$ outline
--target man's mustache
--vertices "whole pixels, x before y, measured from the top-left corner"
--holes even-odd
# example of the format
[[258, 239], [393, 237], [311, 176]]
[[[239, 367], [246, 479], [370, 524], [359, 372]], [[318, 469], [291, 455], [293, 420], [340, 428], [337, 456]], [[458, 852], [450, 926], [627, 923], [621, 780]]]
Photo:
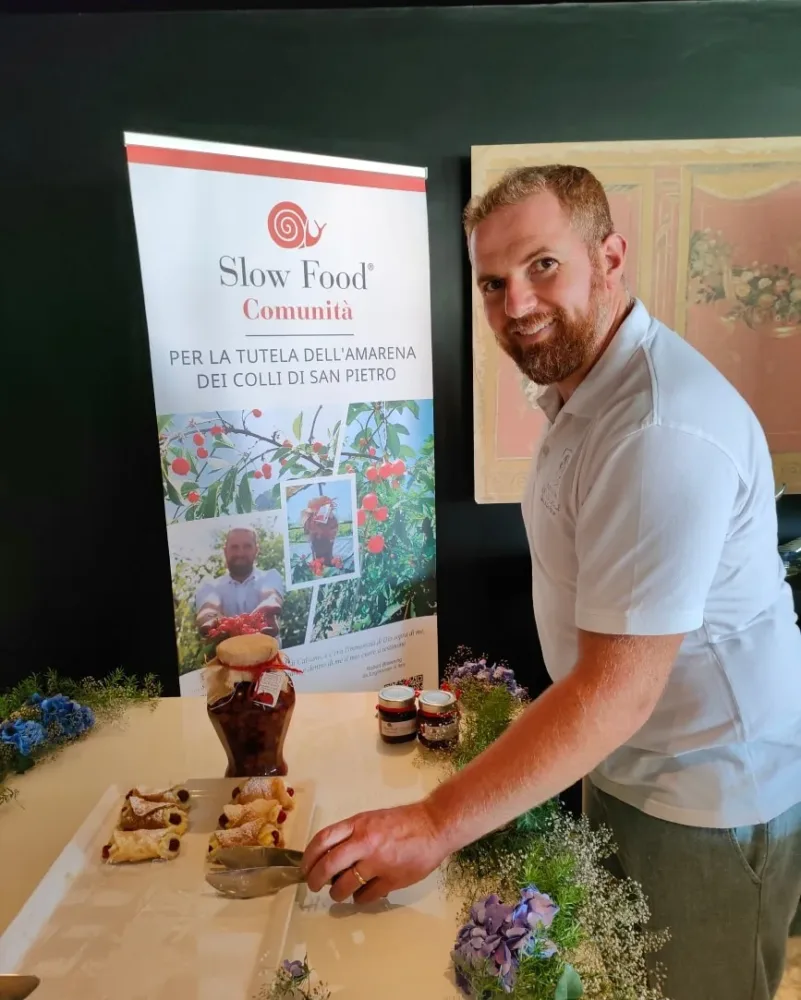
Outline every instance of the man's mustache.
[[534, 333], [548, 325], [556, 320], [556, 316], [553, 314], [549, 315], [528, 316], [518, 320], [508, 323], [506, 327], [506, 332], [508, 336], [528, 335]]

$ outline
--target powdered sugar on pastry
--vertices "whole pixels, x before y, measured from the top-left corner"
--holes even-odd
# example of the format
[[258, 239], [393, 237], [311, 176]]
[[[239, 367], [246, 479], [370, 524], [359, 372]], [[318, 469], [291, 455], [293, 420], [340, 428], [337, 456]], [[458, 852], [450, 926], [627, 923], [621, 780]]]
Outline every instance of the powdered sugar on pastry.
[[239, 827], [255, 820], [260, 820], [274, 824], [281, 824], [286, 818], [286, 811], [282, 808], [281, 803], [274, 799], [258, 799], [250, 803], [229, 805], [224, 806], [224, 815], [225, 823], [220, 825], [227, 827]]

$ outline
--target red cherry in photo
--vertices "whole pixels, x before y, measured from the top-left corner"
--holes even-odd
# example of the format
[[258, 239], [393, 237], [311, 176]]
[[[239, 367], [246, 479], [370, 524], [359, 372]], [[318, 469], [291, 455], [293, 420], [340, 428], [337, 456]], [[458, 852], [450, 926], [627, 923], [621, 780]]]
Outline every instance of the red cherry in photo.
[[387, 520], [388, 516], [388, 509], [385, 505], [377, 508], [374, 512], [374, 516], [377, 521], [383, 522]]
[[218, 437], [223, 434], [223, 429], [219, 425], [215, 425], [211, 428], [210, 432], [213, 436]]
[[385, 541], [382, 535], [373, 535], [367, 542], [367, 549], [372, 554], [380, 554], [383, 550], [385, 546]]
[[393, 470], [394, 475], [399, 477], [405, 475], [406, 471], [406, 465], [402, 460], [398, 460], [398, 461], [394, 463]]
[[379, 476], [378, 470], [373, 466], [372, 466], [367, 469], [366, 473], [366, 477], [368, 481], [373, 482], [377, 480]]
[[206, 448], [202, 447], [197, 449], [197, 457], [201, 459], [206, 459], [209, 453]]
[[186, 476], [190, 470], [190, 464], [187, 459], [180, 457], [173, 460], [171, 467], [173, 472], [179, 476]]
[[199, 493], [195, 491], [191, 491], [187, 496], [188, 501], [192, 504], [195, 504], [199, 502], [201, 498]]
[[357, 511], [357, 526], [362, 528], [366, 522], [366, 514], [365, 510], [361, 509]]
[[394, 474], [394, 466], [389, 463], [385, 463], [380, 466], [379, 471], [380, 478], [387, 479]]
[[259, 470], [258, 470], [254, 472], [254, 477], [255, 479], [259, 479], [263, 478], [263, 472]]
[[193, 436], [193, 441], [196, 445], [201, 446], [204, 444], [205, 439], [202, 433], [195, 433]]
[[362, 506], [366, 511], [374, 511], [378, 505], [378, 496], [374, 493], [367, 493], [363, 499]]
[[272, 468], [269, 463], [265, 463], [262, 467], [261, 471], [265, 479], [271, 478], [272, 474]]
[[368, 451], [368, 452], [371, 457], [375, 456], [376, 452], [376, 450], [374, 447], [370, 447]]
[[286, 448], [290, 448], [292, 447], [292, 443], [288, 439], [284, 439], [282, 443], [282, 447]]
[[260, 418], [262, 415], [262, 411], [259, 409], [253, 409], [252, 412], [251, 410], [252, 414], [255, 418]]
[[319, 442], [314, 442], [312, 446], [312, 450], [316, 453], [319, 453], [323, 448], [322, 444]]

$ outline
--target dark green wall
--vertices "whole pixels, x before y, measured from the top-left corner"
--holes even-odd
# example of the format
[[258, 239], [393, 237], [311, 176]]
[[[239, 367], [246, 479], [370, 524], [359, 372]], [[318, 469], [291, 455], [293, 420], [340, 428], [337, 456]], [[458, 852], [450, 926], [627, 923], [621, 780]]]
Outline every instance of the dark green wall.
[[473, 501], [469, 278], [458, 217], [469, 192], [469, 146], [483, 143], [779, 135], [801, 133], [801, 5], [791, 2], [619, 5], [316, 13], [21, 17], [0, 23], [0, 193], [3, 258], [0, 281], [2, 335], [4, 595], [0, 620], [0, 683], [54, 663], [82, 673], [114, 666], [162, 672], [168, 691], [177, 687], [169, 578], [146, 336], [121, 137], [124, 129], [426, 165], [429, 177], [439, 514], [438, 518], [441, 651], [446, 655], [462, 640], [508, 658], [536, 690], [544, 683], [530, 608], [528, 561], [519, 513], [513, 506], [478, 507]]

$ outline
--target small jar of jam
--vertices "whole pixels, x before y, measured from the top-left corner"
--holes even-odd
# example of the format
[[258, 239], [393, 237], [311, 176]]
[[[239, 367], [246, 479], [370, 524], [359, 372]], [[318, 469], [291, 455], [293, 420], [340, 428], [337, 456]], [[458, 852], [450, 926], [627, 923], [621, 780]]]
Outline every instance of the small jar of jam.
[[456, 697], [453, 692], [442, 690], [422, 691], [419, 697], [418, 726], [418, 738], [421, 744], [429, 749], [450, 750], [457, 744], [459, 735], [459, 709]]
[[392, 685], [384, 688], [379, 692], [377, 709], [379, 722], [379, 733], [383, 741], [388, 744], [399, 744], [414, 740], [417, 736], [417, 713], [414, 688], [403, 685]]

